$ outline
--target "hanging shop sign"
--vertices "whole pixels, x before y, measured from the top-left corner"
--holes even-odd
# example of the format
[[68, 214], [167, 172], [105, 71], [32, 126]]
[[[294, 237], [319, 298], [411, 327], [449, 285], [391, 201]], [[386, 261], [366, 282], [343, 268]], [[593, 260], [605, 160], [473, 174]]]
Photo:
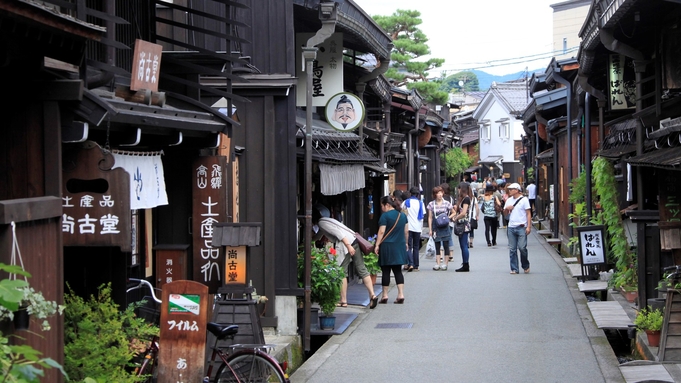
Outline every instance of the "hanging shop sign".
[[145, 89], [157, 92], [160, 72], [161, 58], [163, 47], [160, 45], [151, 43], [143, 40], [137, 39], [134, 46], [134, 50], [132, 70], [130, 85], [130, 90], [138, 90]]
[[114, 159], [110, 152], [102, 150], [96, 143], [89, 141], [78, 148], [64, 152], [63, 171], [62, 200], [63, 213], [62, 220], [62, 232], [65, 246], [118, 246], [124, 252], [130, 252], [132, 248], [130, 203], [129, 198], [129, 175], [122, 169], [112, 169]]
[[220, 256], [222, 250], [218, 247], [212, 248], [213, 230], [213, 225], [218, 222], [224, 222], [227, 218], [226, 178], [224, 173], [226, 162], [226, 157], [222, 156], [199, 157], [193, 164], [192, 210], [193, 256], [193, 280], [208, 285], [210, 293], [216, 293], [218, 288], [222, 285], [224, 265], [224, 258]]
[[617, 54], [611, 54], [609, 57], [609, 69], [608, 73], [609, 77], [609, 101], [611, 110], [627, 109], [635, 107], [635, 75], [633, 67], [633, 61], [625, 56]]
[[[311, 89], [312, 93], [312, 106], [325, 106], [331, 96], [343, 91], [343, 33], [335, 33], [326, 40], [316, 46], [318, 50], [316, 58], [313, 63], [313, 68]], [[302, 47], [306, 45], [308, 40], [316, 34], [310, 33], [298, 33], [296, 36], [296, 57], [297, 63], [296, 68], [297, 83], [296, 106], [302, 107], [306, 106], [307, 88], [307, 75], [305, 71], [305, 63], [302, 57]]]
[[363, 102], [359, 97], [351, 93], [342, 92], [332, 96], [326, 105], [325, 114], [327, 122], [335, 129], [341, 131], [352, 131], [359, 127], [364, 119], [365, 111]]

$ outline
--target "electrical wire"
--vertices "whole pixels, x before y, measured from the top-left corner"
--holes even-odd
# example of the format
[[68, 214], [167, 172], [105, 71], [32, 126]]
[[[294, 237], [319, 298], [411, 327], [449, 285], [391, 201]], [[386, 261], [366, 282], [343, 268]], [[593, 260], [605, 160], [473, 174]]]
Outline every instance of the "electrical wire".
[[[445, 73], [450, 72], [457, 73], [463, 71], [468, 71], [476, 69], [499, 67], [527, 63], [551, 58], [555, 57], [557, 52], [561, 55], [577, 51], [580, 47], [573, 47], [564, 51], [562, 50], [531, 55], [505, 59], [491, 60], [486, 62], [470, 63], [464, 63], [471, 65], [470, 67], [447, 69], [441, 69]], [[529, 60], [525, 60], [528, 58], [533, 58]], [[479, 64], [481, 65], [474, 65]]]

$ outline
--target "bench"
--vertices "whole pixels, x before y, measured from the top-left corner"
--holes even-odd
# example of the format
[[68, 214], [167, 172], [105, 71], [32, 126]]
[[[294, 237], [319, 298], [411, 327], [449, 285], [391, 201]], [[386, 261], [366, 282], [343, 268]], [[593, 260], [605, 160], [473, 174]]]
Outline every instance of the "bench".
[[553, 234], [552, 230], [538, 230], [538, 234], [539, 234], [545, 237], [552, 236]]
[[600, 281], [592, 280], [594, 281], [578, 282], [578, 287], [581, 292], [588, 292], [607, 291], [608, 287], [608, 282], [604, 281]]
[[577, 257], [566, 257], [562, 259], [565, 261], [563, 262], [570, 263], [574, 263], [578, 261]]
[[627, 330], [629, 326], [633, 324], [629, 317], [618, 301], [598, 301], [596, 302], [587, 302], [587, 305], [591, 312], [593, 318], [596, 324], [599, 329], [606, 329]]

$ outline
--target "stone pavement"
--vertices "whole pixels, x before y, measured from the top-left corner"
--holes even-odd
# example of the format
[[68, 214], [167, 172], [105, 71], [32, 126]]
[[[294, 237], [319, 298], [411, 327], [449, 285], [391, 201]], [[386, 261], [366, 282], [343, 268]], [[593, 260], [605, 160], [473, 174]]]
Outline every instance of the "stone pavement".
[[457, 245], [449, 271], [433, 271], [433, 258], [421, 257], [421, 271], [405, 274], [405, 305], [392, 304], [397, 292], [393, 284], [390, 289], [390, 303], [371, 310], [361, 306], [352, 306], [338, 311], [358, 313], [358, 317], [343, 334], [333, 336], [291, 376], [291, 382], [339, 382], [348, 381], [403, 382], [422, 381], [445, 382], [625, 382], [617, 360], [603, 331], [596, 328], [586, 304], [586, 300], [559, 254], [534, 229], [528, 240], [531, 274], [510, 275], [506, 231], [500, 229], [496, 248], [487, 248], [483, 231], [479, 229], [470, 257], [471, 273], [454, 273], [461, 262], [461, 254]]

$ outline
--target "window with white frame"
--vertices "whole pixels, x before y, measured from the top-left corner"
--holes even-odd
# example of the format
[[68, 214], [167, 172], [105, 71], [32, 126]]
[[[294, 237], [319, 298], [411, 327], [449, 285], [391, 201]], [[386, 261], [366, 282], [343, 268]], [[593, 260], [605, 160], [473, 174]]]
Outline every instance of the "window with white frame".
[[510, 131], [510, 122], [508, 118], [503, 118], [495, 122], [499, 124], [498, 129], [499, 127], [499, 138], [500, 138], [505, 141], [509, 139], [511, 134]]
[[480, 139], [482, 140], [489, 141], [491, 138], [491, 125], [489, 120], [484, 120], [480, 121]]

